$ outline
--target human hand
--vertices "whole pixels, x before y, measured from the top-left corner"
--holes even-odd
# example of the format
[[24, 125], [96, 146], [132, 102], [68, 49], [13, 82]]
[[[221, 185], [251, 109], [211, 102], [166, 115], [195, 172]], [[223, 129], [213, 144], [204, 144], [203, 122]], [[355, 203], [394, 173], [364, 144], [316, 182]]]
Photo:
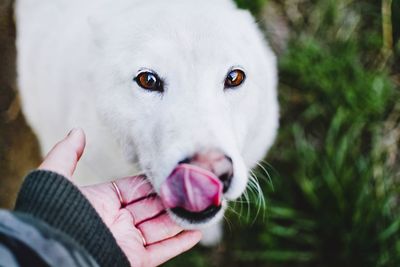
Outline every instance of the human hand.
[[[186, 251], [199, 242], [202, 234], [198, 231], [185, 231], [171, 220], [158, 196], [154, 192], [150, 183], [142, 176], [133, 176], [114, 181], [91, 186], [80, 187], [81, 192], [85, 195], [112, 233], [118, 244], [129, 260], [132, 266], [157, 266]], [[56, 144], [45, 158], [39, 169], [49, 170], [61, 174], [71, 180], [77, 164], [84, 150], [85, 144], [85, 136], [82, 130], [74, 128], [65, 139]]]

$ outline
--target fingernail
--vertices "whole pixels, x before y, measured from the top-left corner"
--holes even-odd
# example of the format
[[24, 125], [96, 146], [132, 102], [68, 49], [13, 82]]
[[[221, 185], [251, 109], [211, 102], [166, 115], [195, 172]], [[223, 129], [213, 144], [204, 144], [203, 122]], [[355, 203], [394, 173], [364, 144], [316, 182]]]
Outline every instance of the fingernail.
[[69, 137], [78, 131], [78, 128], [75, 128], [71, 129], [69, 133], [68, 132], [67, 137]]
[[74, 127], [73, 129], [71, 129], [67, 135], [68, 138], [71, 134], [72, 134], [75, 129]]

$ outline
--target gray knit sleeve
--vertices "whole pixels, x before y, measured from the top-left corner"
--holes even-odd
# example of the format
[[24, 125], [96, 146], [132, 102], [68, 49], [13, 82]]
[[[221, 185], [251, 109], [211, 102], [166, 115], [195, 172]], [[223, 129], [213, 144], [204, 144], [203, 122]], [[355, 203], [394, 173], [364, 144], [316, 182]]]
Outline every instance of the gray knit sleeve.
[[101, 266], [130, 266], [129, 262], [117, 243], [111, 232], [103, 222], [95, 210], [79, 189], [64, 177], [56, 173], [47, 171], [34, 171], [27, 176], [22, 186], [16, 202], [15, 210], [41, 220], [53, 228], [67, 235], [88, 252], [96, 261]]

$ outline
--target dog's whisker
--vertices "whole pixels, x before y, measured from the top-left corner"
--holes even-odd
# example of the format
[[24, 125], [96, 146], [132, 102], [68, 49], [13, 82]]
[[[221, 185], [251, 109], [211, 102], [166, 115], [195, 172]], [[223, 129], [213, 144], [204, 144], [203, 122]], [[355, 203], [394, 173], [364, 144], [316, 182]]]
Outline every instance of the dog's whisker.
[[[137, 192], [135, 191], [139, 190], [139, 188], [147, 184], [151, 184], [150, 185], [152, 184], [146, 179], [143, 180], [137, 184], [132, 188], [132, 192]], [[156, 193], [154, 189], [153, 189], [147, 193], [148, 195], [151, 194]]]
[[244, 203], [248, 204], [252, 203], [252, 200], [251, 195], [254, 194], [254, 188], [250, 181], [246, 186], [246, 190], [245, 190], [243, 195], [244, 199]]
[[228, 210], [239, 217], [240, 219], [242, 215], [235, 210], [234, 208], [230, 207], [228, 207], [227, 210]]
[[[274, 187], [272, 178], [268, 171], [262, 164], [258, 163], [257, 164], [265, 174], [267, 176], [261, 176], [260, 178], [264, 179], [265, 180], [270, 184], [273, 191], [275, 190]], [[268, 164], [266, 165], [270, 165], [265, 162], [266, 161], [262, 161], [262, 162]]]
[[259, 204], [261, 204], [264, 209], [265, 207], [265, 202], [264, 193], [262, 189], [258, 180], [257, 176], [254, 174], [253, 178], [254, 184], [259, 195], [258, 201], [259, 199]]
[[[257, 177], [260, 178], [264, 180], [271, 185], [273, 191], [275, 190], [274, 187], [272, 178], [267, 169], [261, 164], [262, 162], [263, 163], [272, 169], [274, 168], [265, 160], [261, 160], [261, 163], [259, 163], [257, 163], [257, 164], [263, 172], [263, 173], [260, 174], [264, 174], [267, 176], [261, 176]], [[263, 203], [263, 220], [265, 219], [266, 207], [266, 203], [265, 198], [264, 196]], [[262, 195], [265, 196], [265, 194]], [[261, 186], [260, 189], [261, 191]]]
[[245, 201], [239, 200], [235, 200], [233, 201], [229, 201], [235, 205], [233, 208], [237, 207], [236, 206], [236, 204], [244, 203], [248, 203]]
[[[239, 199], [230, 201], [230, 203], [233, 205], [228, 207], [228, 209], [232, 211], [236, 214], [240, 216], [241, 216], [242, 212], [243, 203], [244, 204], [248, 202], [244, 200], [241, 200], [244, 198], [240, 197]], [[239, 205], [239, 209], [238, 207]]]
[[255, 215], [254, 220], [257, 218], [260, 211], [261, 206], [260, 203], [262, 196], [261, 192], [260, 192], [258, 184], [257, 179], [254, 173], [251, 171], [252, 174], [250, 180], [253, 187], [253, 191], [255, 196], [257, 200], [256, 204], [257, 208], [256, 217]]
[[260, 163], [258, 163], [257, 164], [263, 172], [262, 174], [266, 174], [260, 177], [258, 177], [262, 179], [271, 185], [272, 191], [275, 191], [273, 180], [271, 174], [270, 176], [270, 172], [266, 169], [266, 167], [261, 164], [262, 163], [269, 167], [270, 169], [274, 171], [274, 169], [271, 164], [270, 164], [265, 160], [260, 161]]
[[[247, 208], [246, 220], [248, 220], [248, 219], [250, 215], [250, 203], [249, 190], [245, 190], [245, 191], [242, 196], [244, 197], [245, 201], [244, 200], [243, 204], [246, 204]], [[246, 189], [250, 188], [247, 185]], [[242, 209], [241, 212], [242, 214]]]
[[260, 193], [259, 190], [259, 185], [258, 180], [254, 172], [250, 170], [251, 174], [249, 178], [249, 188], [253, 190], [253, 191], [256, 195]]
[[230, 232], [232, 232], [233, 227], [232, 229], [232, 223], [229, 219], [229, 217], [224, 214], [223, 217], [227, 224]]
[[256, 195], [257, 201], [257, 210], [255, 218], [254, 216], [253, 224], [254, 222], [258, 216], [261, 210], [263, 210], [263, 218], [265, 215], [265, 210], [266, 206], [264, 194], [260, 185], [259, 184], [256, 174], [251, 170], [250, 171], [250, 175], [249, 182], [250, 186], [254, 188], [254, 194]]
[[246, 188], [247, 190], [245, 192], [245, 196], [247, 208], [246, 221], [250, 221], [249, 220], [251, 213], [251, 203], [252, 203], [251, 199], [250, 194], [255, 194], [254, 189], [252, 183], [253, 183], [251, 179], [248, 180], [252, 182], [249, 182]]

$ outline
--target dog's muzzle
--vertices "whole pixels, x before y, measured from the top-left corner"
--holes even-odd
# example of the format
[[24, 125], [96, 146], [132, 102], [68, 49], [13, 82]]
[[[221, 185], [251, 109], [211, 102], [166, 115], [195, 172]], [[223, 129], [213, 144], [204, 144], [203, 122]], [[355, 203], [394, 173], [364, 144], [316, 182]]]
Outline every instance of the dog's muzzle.
[[160, 195], [164, 205], [178, 216], [191, 222], [201, 222], [215, 216], [221, 208], [223, 193], [227, 191], [230, 185], [233, 175], [233, 167], [232, 160], [217, 150], [209, 150], [204, 153], [197, 153], [192, 157], [179, 162], [177, 166], [162, 185]]

